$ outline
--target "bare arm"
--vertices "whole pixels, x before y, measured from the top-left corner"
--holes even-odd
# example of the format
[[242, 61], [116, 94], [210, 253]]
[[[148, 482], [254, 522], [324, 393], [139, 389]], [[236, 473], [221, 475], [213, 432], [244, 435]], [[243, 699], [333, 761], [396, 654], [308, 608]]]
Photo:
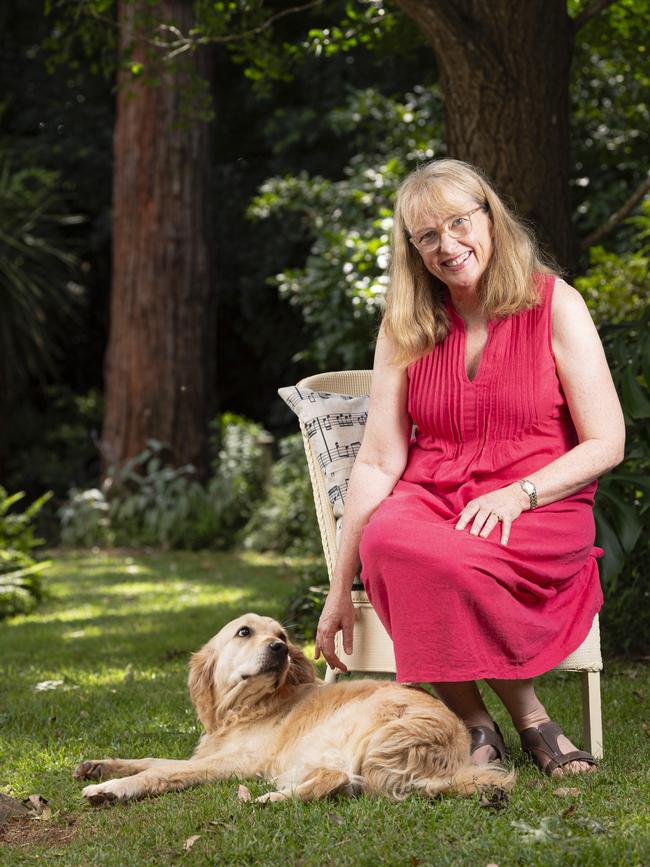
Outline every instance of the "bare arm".
[[[579, 442], [574, 448], [527, 477], [536, 485], [538, 505], [545, 505], [571, 495], [616, 465], [623, 459], [625, 436], [623, 415], [599, 337], [584, 301], [577, 291], [563, 281], [556, 280], [552, 312], [552, 340], [558, 373], [568, 404]], [[461, 514], [456, 529], [464, 529], [472, 520], [471, 533], [487, 537], [497, 523], [496, 514], [502, 518], [502, 543], [507, 544], [511, 524], [522, 511], [530, 507], [529, 499], [518, 482], [470, 501]]]
[[363, 528], [382, 500], [390, 494], [406, 464], [411, 425], [407, 410], [407, 373], [392, 363], [392, 347], [382, 328], [378, 338], [375, 354], [368, 418], [363, 440], [352, 470], [345, 506], [341, 538], [329, 594], [319, 622], [315, 652], [316, 659], [322, 653], [331, 667], [345, 668], [334, 652], [334, 635], [342, 628], [345, 651], [350, 653], [352, 649], [352, 630], [354, 613], [352, 608], [350, 591], [359, 567], [359, 545]]

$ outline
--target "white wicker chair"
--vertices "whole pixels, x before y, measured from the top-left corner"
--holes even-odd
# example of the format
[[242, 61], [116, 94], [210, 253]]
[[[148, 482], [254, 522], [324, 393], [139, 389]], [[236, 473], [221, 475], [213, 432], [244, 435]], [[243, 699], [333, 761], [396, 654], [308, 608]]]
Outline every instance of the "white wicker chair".
[[[353, 586], [352, 597], [356, 612], [354, 631], [353, 652], [350, 656], [344, 653], [340, 632], [336, 637], [336, 653], [352, 672], [396, 673], [392, 642], [371, 606], [361, 584]], [[603, 666], [600, 645], [599, 622], [596, 614], [589, 634], [580, 647], [555, 668], [559, 670], [581, 672], [584, 747], [597, 758], [602, 758], [603, 749], [600, 684], [600, 672]], [[328, 496], [324, 476], [317, 465], [310, 448], [304, 424], [300, 421], [323, 547], [330, 581], [336, 558], [336, 524]], [[372, 371], [368, 370], [353, 370], [318, 374], [304, 379], [298, 384], [300, 388], [357, 396], [369, 393]], [[326, 681], [336, 680], [336, 672], [328, 667]]]

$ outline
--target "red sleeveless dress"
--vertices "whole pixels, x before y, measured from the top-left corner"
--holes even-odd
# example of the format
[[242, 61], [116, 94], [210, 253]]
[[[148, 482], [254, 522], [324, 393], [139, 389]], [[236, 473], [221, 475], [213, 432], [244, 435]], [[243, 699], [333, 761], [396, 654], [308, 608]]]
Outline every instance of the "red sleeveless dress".
[[540, 305], [519, 314], [489, 322], [489, 334], [475, 378], [470, 382], [466, 374], [464, 322], [449, 303], [452, 329], [444, 341], [408, 368], [408, 410], [418, 430], [402, 477], [368, 522], [361, 539], [362, 579], [371, 602], [394, 643], [398, 681], [462, 681], [486, 678], [512, 679], [533, 677], [551, 669], [582, 643], [602, 602], [596, 558], [603, 552], [594, 546], [595, 528], [592, 508], [596, 483], [554, 503], [523, 512], [513, 524], [507, 547], [500, 544], [500, 524], [486, 540], [454, 529], [460, 512], [470, 499], [524, 478], [571, 449], [578, 440], [557, 374], [551, 342], [551, 305], [555, 277], [542, 280]]

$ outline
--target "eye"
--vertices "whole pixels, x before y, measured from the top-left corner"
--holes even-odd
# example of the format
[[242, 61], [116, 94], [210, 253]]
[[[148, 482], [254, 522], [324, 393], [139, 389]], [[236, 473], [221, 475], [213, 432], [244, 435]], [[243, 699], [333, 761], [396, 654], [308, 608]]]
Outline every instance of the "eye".
[[426, 230], [418, 236], [417, 241], [418, 245], [427, 245], [436, 242], [438, 237], [438, 232], [435, 230]]
[[283, 632], [281, 633], [280, 633], [278, 637], [281, 642], [287, 643], [287, 635]]
[[453, 218], [450, 222], [450, 227], [455, 228], [462, 227], [468, 223], [467, 217], [463, 216], [458, 216]]
[[252, 633], [250, 628], [246, 626], [244, 626], [239, 629], [237, 633], [237, 637], [249, 637]]

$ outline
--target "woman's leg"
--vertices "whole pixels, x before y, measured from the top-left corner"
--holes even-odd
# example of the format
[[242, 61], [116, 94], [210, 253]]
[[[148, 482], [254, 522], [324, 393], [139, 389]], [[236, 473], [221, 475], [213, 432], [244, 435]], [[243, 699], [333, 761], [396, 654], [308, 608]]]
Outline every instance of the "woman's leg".
[[[461, 718], [468, 728], [473, 726], [482, 725], [494, 729], [494, 723], [487, 709], [484, 704], [476, 683], [472, 681], [464, 682], [447, 682], [433, 683], [432, 685], [437, 695], [455, 714]], [[483, 764], [496, 759], [497, 754], [493, 747], [486, 745], [477, 749], [472, 755], [473, 761], [477, 764]]]
[[[533, 679], [525, 680], [490, 680], [486, 681], [500, 699], [510, 714], [513, 724], [519, 733], [532, 726], [537, 726], [550, 720], [549, 716], [536, 694]], [[587, 772], [593, 770], [593, 766], [585, 762], [575, 761], [553, 771], [553, 776], [560, 776], [566, 772], [573, 773]], [[558, 746], [562, 753], [567, 753], [577, 749], [563, 733], [558, 739]]]

